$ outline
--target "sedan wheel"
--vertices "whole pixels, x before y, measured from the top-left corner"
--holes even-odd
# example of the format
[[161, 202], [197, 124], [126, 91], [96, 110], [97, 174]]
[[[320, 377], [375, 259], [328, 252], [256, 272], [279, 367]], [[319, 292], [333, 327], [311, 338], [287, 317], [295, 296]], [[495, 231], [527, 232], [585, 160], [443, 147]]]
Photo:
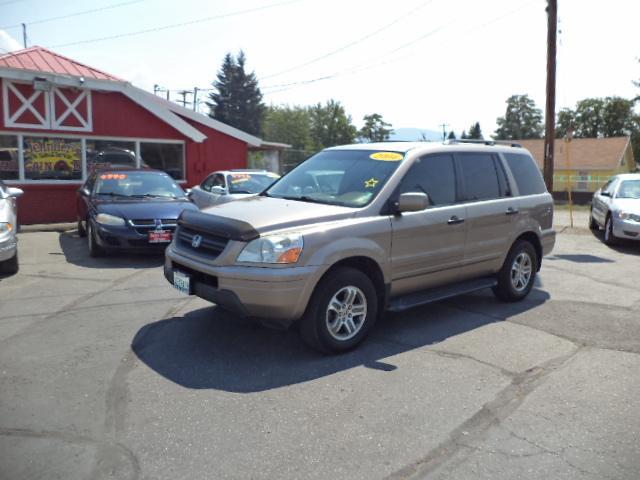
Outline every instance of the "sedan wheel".
[[606, 220], [604, 232], [604, 243], [608, 245], [616, 245], [616, 238], [613, 232], [613, 221], [611, 215], [609, 215]]

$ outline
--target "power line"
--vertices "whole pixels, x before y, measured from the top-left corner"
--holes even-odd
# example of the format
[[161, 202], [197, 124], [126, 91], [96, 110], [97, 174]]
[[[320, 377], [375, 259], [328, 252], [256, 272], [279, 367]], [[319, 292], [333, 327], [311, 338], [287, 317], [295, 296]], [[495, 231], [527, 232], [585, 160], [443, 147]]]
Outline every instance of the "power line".
[[261, 77], [260, 80], [264, 80], [270, 78], [294, 71], [330, 57], [356, 45], [376, 35], [398, 23], [435, 0], [427, 0], [389, 23], [384, 25], [376, 30], [345, 45], [320, 56], [299, 64], [278, 72]]
[[[24, 22], [29, 25], [33, 25], [45, 23], [78, 16], [89, 14], [130, 5], [143, 2], [145, 0], [132, 0], [110, 5], [108, 5], [103, 7], [86, 10], [69, 14], [37, 20], [30, 22]], [[21, 24], [17, 24], [13, 25], [0, 27], [0, 29], [6, 30], [21, 27]]]
[[7, 0], [9, 1], [5, 1], [1, 3], [0, 2], [0, 6], [8, 5], [9, 4], [21, 2], [26, 0]]
[[189, 21], [172, 24], [135, 31], [108, 36], [82, 40], [63, 44], [53, 45], [52, 48], [65, 47], [74, 45], [83, 44], [128, 37], [141, 35], [149, 33], [187, 26], [224, 18], [246, 14], [286, 5], [297, 3], [306, 0], [289, 0], [259, 7], [232, 12], [225, 14], [195, 19]]
[[[370, 60], [365, 64], [349, 70], [341, 71], [311, 79], [281, 84], [266, 86], [261, 90], [276, 88], [276, 90], [269, 91], [265, 91], [265, 94], [270, 94], [279, 93], [290, 89], [309, 84], [357, 73], [388, 64], [398, 62], [413, 55], [391, 59], [381, 63], [379, 59], [387, 57], [399, 51], [407, 48], [449, 27], [459, 21], [458, 18], [447, 24], [442, 25], [414, 39]], [[484, 28], [496, 22], [521, 11], [537, 1], [538, 0], [531, 0], [510, 11], [500, 15], [482, 24], [473, 27], [465, 31], [464, 34], [468, 34], [480, 29]]]

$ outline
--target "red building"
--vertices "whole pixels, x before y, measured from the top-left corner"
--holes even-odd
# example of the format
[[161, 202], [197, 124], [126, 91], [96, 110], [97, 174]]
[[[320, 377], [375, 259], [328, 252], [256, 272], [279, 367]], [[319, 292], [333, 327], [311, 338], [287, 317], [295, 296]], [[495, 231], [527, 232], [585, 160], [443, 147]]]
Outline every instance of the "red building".
[[199, 183], [205, 175], [214, 170], [246, 167], [249, 148], [261, 148], [264, 144], [261, 139], [151, 94], [111, 75], [40, 47], [34, 47], [0, 56], [0, 179], [25, 191], [19, 202], [20, 220], [23, 224], [75, 221], [75, 192], [93, 166], [99, 163], [127, 163], [165, 170], [185, 186]]

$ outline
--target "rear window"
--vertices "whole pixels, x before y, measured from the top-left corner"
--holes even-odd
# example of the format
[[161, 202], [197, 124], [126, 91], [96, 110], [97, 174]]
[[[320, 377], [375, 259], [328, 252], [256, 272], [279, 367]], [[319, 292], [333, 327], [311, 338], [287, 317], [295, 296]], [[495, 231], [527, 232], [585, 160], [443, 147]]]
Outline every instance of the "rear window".
[[547, 192], [541, 172], [533, 159], [528, 155], [522, 154], [508, 153], [504, 155], [508, 165], [517, 183], [520, 195], [530, 195], [543, 193]]

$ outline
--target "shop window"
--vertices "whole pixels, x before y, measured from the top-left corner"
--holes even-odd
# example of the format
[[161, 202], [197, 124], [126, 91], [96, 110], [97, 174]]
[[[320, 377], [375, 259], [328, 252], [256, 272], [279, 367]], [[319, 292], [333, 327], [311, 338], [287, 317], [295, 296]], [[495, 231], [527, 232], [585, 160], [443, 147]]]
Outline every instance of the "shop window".
[[184, 148], [182, 144], [168, 143], [140, 142], [140, 153], [142, 161], [142, 165], [152, 168], [164, 171], [177, 180], [184, 180]]
[[81, 143], [80, 139], [59, 138], [51, 137], [35, 137], [24, 136], [23, 141], [23, 148], [25, 179], [30, 180], [82, 180], [82, 164]]
[[14, 135], [0, 135], [0, 180], [13, 180], [19, 178], [19, 164], [18, 137]]
[[87, 169], [88, 175], [96, 169], [128, 167], [136, 167], [135, 142], [131, 141], [121, 141], [103, 140], [87, 139], [85, 143], [86, 147], [86, 155]]

